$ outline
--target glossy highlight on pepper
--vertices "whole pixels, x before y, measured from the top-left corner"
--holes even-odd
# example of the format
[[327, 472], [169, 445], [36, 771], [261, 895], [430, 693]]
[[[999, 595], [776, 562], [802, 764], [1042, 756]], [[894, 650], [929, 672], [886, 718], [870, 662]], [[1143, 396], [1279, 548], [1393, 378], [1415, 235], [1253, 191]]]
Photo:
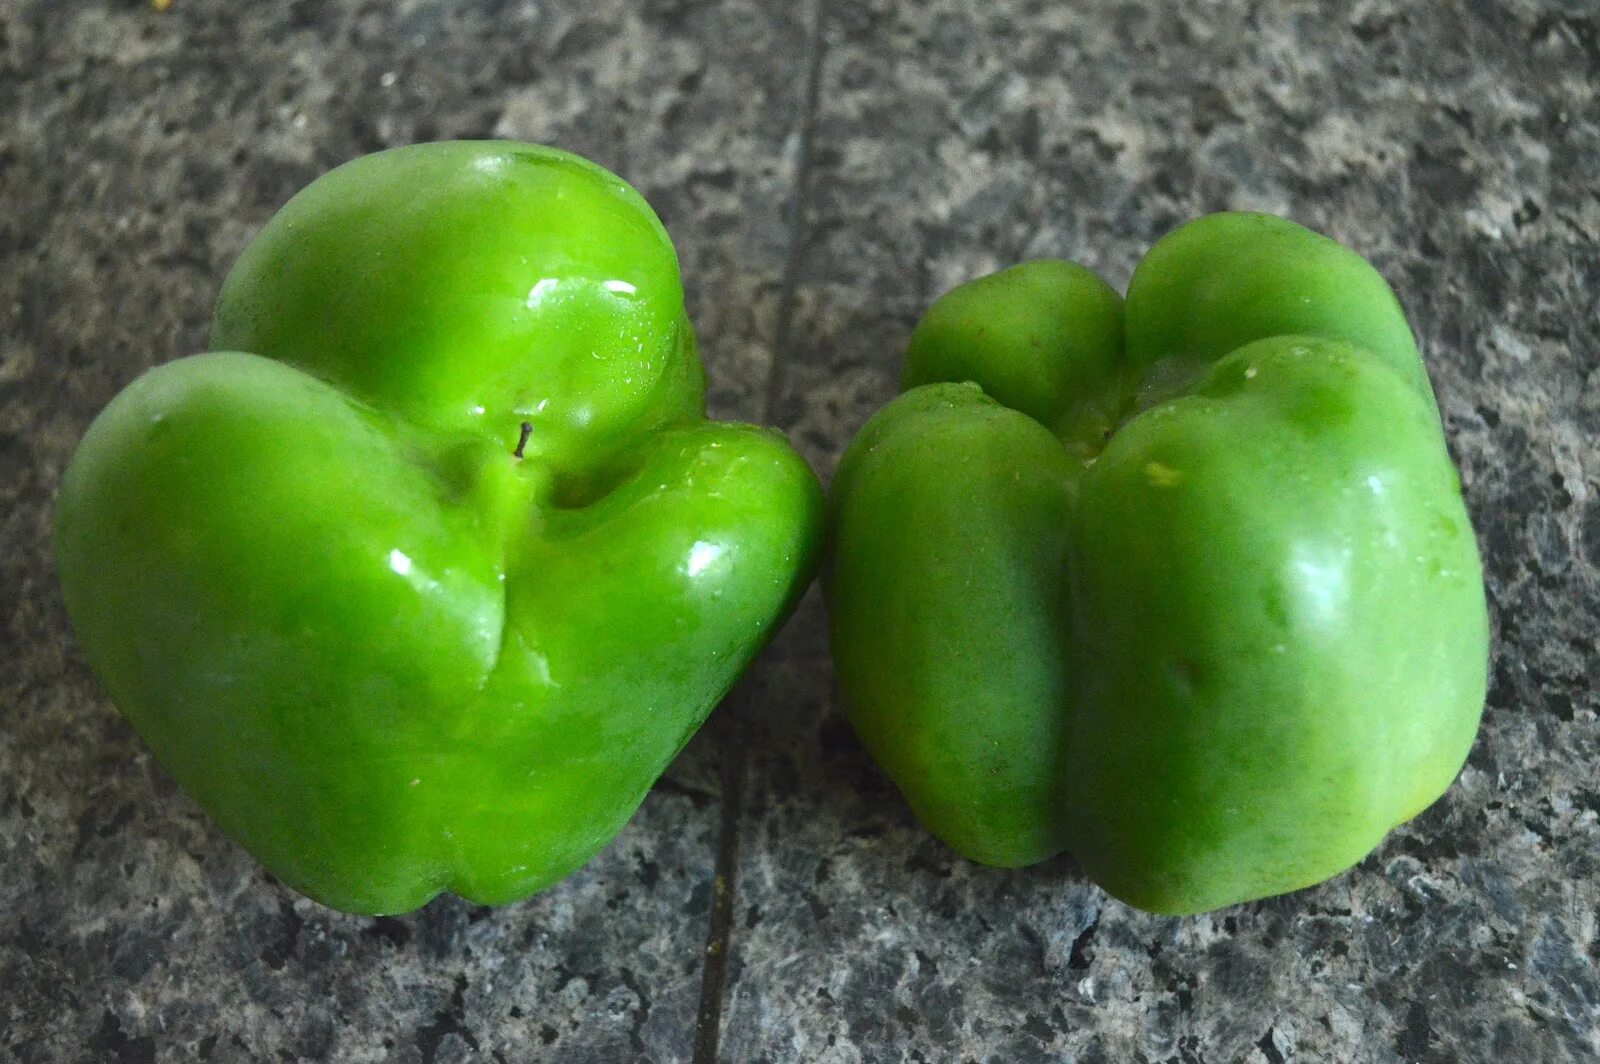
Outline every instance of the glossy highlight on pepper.
[[135, 380], [92, 424], [63, 481], [55, 547], [68, 609], [87, 658], [116, 703], [165, 766], [219, 824], [288, 884], [335, 908], [366, 913], [406, 912], [447, 889], [484, 904], [520, 899], [579, 868], [620, 830], [650, 787], [791, 608], [815, 564], [821, 533], [821, 487], [779, 433], [705, 419], [702, 371], [668, 234], [640, 195], [600, 166], [554, 149], [500, 141], [421, 145], [364, 157], [327, 174], [295, 197], [250, 245], [222, 287], [210, 353], [170, 362]]
[[1427, 377], [1400, 306], [1382, 277], [1354, 252], [1282, 218], [1233, 212], [1198, 219], [1160, 240], [1135, 271], [1125, 300], [1083, 266], [1050, 260], [1027, 263], [962, 285], [933, 304], [911, 338], [902, 395], [872, 417], [845, 454], [833, 490], [834, 546], [825, 574], [835, 663], [855, 730], [928, 827], [965, 856], [994, 865], [1028, 865], [1067, 848], [1112, 895], [1159, 913], [1192, 913], [1312, 885], [1349, 867], [1449, 788], [1475, 736], [1487, 683], [1488, 625], [1480, 561]]

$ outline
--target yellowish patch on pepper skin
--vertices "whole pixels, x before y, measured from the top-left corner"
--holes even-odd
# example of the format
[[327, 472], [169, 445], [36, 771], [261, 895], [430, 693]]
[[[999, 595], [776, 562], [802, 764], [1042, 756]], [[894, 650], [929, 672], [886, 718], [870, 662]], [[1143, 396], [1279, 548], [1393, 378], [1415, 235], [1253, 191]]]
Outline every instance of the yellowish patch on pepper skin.
[[1152, 486], [1160, 488], [1174, 487], [1182, 479], [1178, 471], [1162, 463], [1155, 461], [1149, 461], [1144, 468], [1145, 474]]

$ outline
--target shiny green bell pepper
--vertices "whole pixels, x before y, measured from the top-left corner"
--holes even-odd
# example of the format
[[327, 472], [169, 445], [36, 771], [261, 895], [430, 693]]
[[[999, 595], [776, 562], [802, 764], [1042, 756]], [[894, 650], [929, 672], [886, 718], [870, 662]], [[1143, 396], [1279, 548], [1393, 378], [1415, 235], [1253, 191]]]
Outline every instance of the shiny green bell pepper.
[[826, 575], [835, 662], [854, 728], [929, 828], [970, 859], [1005, 866], [1033, 863], [1067, 848], [1108, 892], [1149, 911], [1184, 914], [1305, 887], [1349, 867], [1448, 788], [1472, 744], [1485, 694], [1488, 630], [1480, 561], [1427, 377], [1399, 303], [1378, 273], [1354, 252], [1282, 218], [1222, 213], [1190, 223], [1158, 242], [1135, 271], [1125, 301], [1087, 269], [1061, 261], [1033, 261], [961, 286], [935, 303], [912, 335], [901, 396], [876, 414], [849, 447], [834, 484], [835, 545]]
[[372, 914], [411, 910], [445, 889], [486, 904], [516, 900], [569, 874], [607, 844], [787, 612], [809, 579], [821, 539], [822, 490], [806, 464], [776, 432], [705, 420], [701, 370], [672, 244], [638, 193], [605, 169], [566, 153], [517, 143], [430, 144], [363, 157], [315, 181], [270, 221], [224, 282], [209, 353], [168, 363], [139, 377], [94, 421], [64, 477], [55, 539], [70, 617], [91, 667], [159, 759], [217, 822], [288, 884], [335, 908]]

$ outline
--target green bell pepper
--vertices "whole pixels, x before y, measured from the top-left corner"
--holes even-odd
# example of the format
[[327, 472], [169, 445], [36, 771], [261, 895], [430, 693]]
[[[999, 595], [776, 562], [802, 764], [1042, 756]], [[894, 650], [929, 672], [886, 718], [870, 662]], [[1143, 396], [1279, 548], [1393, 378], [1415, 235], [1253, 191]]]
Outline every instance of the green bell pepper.
[[834, 485], [835, 545], [826, 576], [835, 662], [854, 728], [927, 826], [962, 854], [989, 865], [1025, 865], [1070, 848], [1091, 878], [1130, 904], [1163, 913], [1192, 913], [1311, 885], [1349, 867], [1448, 788], [1473, 742], [1485, 693], [1488, 631], [1480, 561], [1427, 377], [1398, 301], [1373, 267], [1337, 243], [1278, 217], [1222, 213], [1190, 223], [1158, 242], [1135, 271], [1125, 300], [1085, 268], [1061, 261], [1033, 261], [960, 286], [935, 303], [913, 333], [901, 396], [875, 415], [846, 451]]
[[370, 914], [412, 910], [445, 889], [486, 904], [516, 900], [573, 872], [609, 841], [790, 608], [811, 574], [821, 538], [822, 490], [807, 465], [776, 432], [705, 420], [701, 369], [672, 246], [659, 220], [633, 188], [593, 163], [546, 147], [486, 142], [424, 145], [364, 157], [325, 175], [294, 198], [247, 249], [223, 286], [209, 354], [177, 360], [136, 379], [92, 424], [64, 477], [55, 546], [67, 608], [90, 665], [158, 758], [214, 819], [285, 882], [331, 907]]

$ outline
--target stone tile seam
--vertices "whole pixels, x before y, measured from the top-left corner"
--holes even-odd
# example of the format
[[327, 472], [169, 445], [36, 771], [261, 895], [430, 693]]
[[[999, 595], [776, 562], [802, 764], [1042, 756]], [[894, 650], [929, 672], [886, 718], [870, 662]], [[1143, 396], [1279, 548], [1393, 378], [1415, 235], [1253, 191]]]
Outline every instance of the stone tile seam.
[[[718, 1058], [724, 996], [733, 946], [733, 915], [736, 898], [748, 757], [742, 706], [734, 727], [726, 731], [721, 752], [723, 797], [714, 874], [712, 907], [702, 959], [702, 984], [694, 1037], [694, 1064], [715, 1064]], [[789, 426], [776, 423], [787, 380], [785, 369], [792, 352], [799, 266], [807, 243], [814, 160], [813, 148], [820, 105], [822, 70], [830, 0], [813, 0], [807, 35], [807, 54], [789, 235], [773, 337], [772, 358], [762, 393], [761, 422], [786, 430]]]

